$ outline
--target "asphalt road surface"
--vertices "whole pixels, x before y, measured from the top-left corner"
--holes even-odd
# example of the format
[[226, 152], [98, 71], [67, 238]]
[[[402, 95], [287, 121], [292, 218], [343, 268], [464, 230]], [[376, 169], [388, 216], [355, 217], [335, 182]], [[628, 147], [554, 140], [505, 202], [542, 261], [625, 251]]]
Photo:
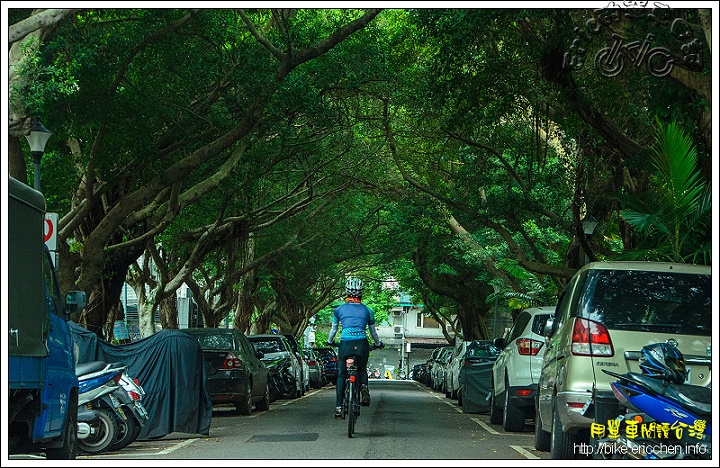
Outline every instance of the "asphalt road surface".
[[273, 402], [269, 411], [255, 411], [249, 416], [238, 415], [231, 406], [215, 405], [209, 436], [174, 433], [159, 439], [135, 442], [119, 452], [89, 456], [81, 453], [79, 461], [99, 461], [105, 459], [164, 460], [183, 459], [226, 460], [230, 459], [301, 460], [355, 459], [380, 460], [463, 460], [502, 459], [515, 460], [514, 464], [527, 459], [549, 459], [549, 453], [535, 451], [533, 427], [529, 420], [524, 432], [506, 433], [501, 426], [489, 424], [489, 414], [463, 413], [456, 400], [452, 400], [422, 384], [412, 381], [370, 380], [371, 406], [362, 408], [353, 439], [347, 437], [347, 422], [333, 418], [335, 387], [331, 385], [312, 391], [295, 400], [283, 399]]

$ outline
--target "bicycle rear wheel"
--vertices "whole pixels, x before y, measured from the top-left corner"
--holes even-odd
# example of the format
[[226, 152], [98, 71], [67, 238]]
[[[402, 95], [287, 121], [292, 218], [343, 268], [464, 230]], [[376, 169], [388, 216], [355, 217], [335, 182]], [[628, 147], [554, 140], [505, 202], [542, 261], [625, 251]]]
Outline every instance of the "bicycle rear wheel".
[[348, 437], [352, 438], [355, 428], [355, 422], [356, 418], [355, 409], [355, 383], [351, 381], [348, 383], [348, 387], [346, 391], [347, 409], [348, 431]]

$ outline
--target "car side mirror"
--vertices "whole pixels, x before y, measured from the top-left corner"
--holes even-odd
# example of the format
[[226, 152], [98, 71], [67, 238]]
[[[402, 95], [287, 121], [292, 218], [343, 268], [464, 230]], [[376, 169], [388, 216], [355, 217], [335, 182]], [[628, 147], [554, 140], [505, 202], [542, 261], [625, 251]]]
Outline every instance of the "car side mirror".
[[87, 304], [87, 299], [85, 291], [71, 291], [66, 294], [65, 300], [65, 311], [67, 316], [75, 312], [82, 310]]
[[549, 317], [546, 322], [543, 330], [543, 334], [546, 338], [550, 338], [553, 333], [553, 329], [554, 319], [553, 317]]
[[493, 343], [495, 347], [501, 350], [505, 348], [506, 344], [505, 339], [501, 337], [497, 338], [496, 338]]

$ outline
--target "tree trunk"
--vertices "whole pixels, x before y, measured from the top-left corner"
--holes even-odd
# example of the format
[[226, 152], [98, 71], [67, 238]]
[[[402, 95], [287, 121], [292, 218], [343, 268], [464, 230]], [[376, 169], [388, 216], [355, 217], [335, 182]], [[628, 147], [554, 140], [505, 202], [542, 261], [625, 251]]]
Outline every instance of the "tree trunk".
[[162, 329], [178, 329], [177, 296], [176, 294], [172, 294], [161, 301], [159, 306], [161, 323]]

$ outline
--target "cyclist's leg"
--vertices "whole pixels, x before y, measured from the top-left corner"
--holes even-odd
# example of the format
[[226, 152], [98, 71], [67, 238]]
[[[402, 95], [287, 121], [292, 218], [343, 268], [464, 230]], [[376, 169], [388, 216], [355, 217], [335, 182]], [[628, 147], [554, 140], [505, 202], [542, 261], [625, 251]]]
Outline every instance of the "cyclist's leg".
[[358, 349], [359, 353], [357, 367], [358, 365], [358, 374], [361, 385], [368, 386], [367, 365], [369, 357], [369, 345], [366, 340], [362, 340]]
[[344, 397], [345, 385], [347, 377], [347, 371], [345, 361], [348, 355], [348, 351], [352, 349], [352, 348], [348, 346], [346, 341], [340, 341], [338, 348], [338, 376], [336, 386], [336, 407], [342, 406]]

